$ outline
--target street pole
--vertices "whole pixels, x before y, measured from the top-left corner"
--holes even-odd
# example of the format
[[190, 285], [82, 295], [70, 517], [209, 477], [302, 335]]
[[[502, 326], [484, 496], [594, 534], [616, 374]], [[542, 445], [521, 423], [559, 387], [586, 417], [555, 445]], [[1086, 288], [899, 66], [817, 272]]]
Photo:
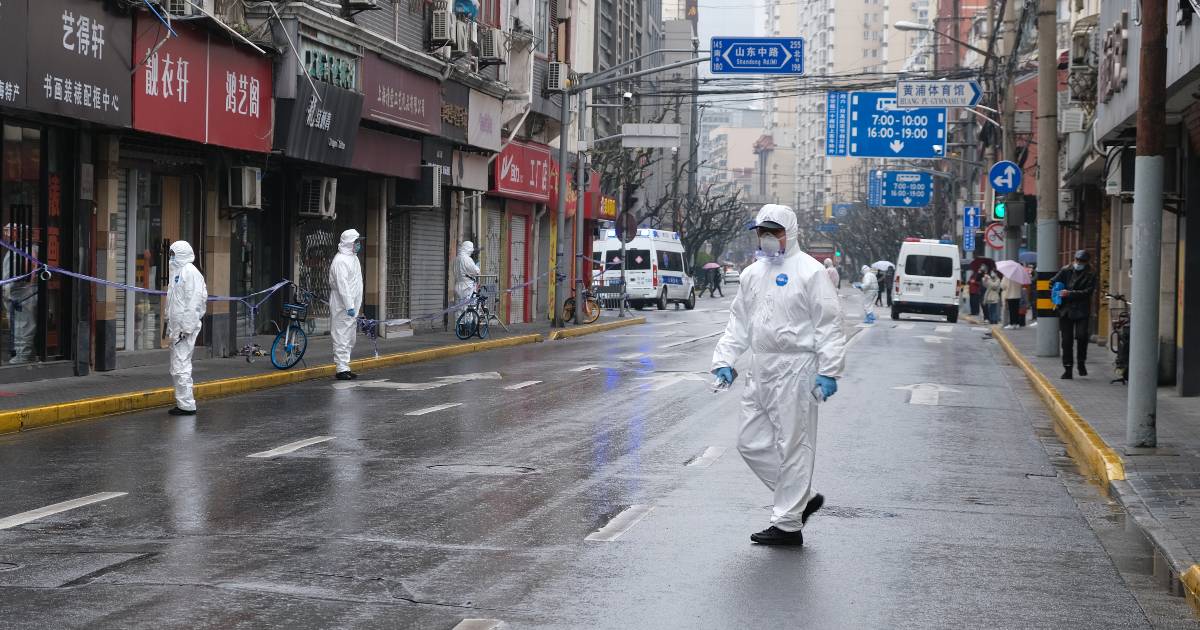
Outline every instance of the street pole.
[[[1057, 86], [1058, 82], [1056, 0], [1040, 0], [1038, 12], [1038, 166], [1037, 194], [1038, 198], [1037, 244], [1037, 306], [1049, 299], [1049, 287], [1042, 287], [1058, 269], [1058, 199], [1057, 192], [1059, 183], [1058, 162], [1059, 143], [1057, 133]], [[1039, 309], [1037, 333], [1036, 355], [1044, 357], [1058, 356], [1059, 322], [1053, 311]]]
[[1131, 447], [1156, 448], [1156, 420], [1159, 338], [1158, 334], [1163, 194], [1164, 144], [1166, 121], [1166, 2], [1148, 2], [1142, 4], [1142, 16], [1138, 105], [1136, 121], [1135, 187], [1133, 215], [1133, 266], [1128, 396], [1127, 401], [1127, 445]]
[[[1016, 162], [1015, 116], [1015, 91], [1014, 78], [1011, 73], [1015, 65], [1008, 63], [1008, 59], [1015, 54], [1017, 32], [1016, 17], [1016, 0], [1008, 2], [1005, 9], [1004, 24], [1005, 28], [1003, 57], [1005, 65], [1004, 102], [1002, 109], [1002, 131], [1004, 160]], [[1006, 211], [1005, 226], [1005, 247], [1003, 251], [1004, 258], [1008, 260], [1018, 260], [1021, 235], [1021, 224], [1013, 225]], [[1057, 86], [1055, 85], [1050, 94], [1056, 95]], [[1057, 165], [1057, 150], [1054, 157]], [[1039, 98], [1042, 92], [1039, 84]], [[1019, 190], [1014, 195], [1021, 194]], [[1039, 159], [1039, 165], [1043, 164]]]
[[559, 152], [558, 160], [560, 165], [557, 175], [557, 186], [558, 194], [557, 203], [556, 250], [551, 272], [555, 288], [552, 327], [565, 327], [563, 316], [563, 306], [565, 299], [563, 294], [565, 274], [561, 273], [564, 268], [563, 263], [566, 208], [568, 150], [565, 132], [569, 125], [570, 113], [569, 105], [571, 92], [561, 92]]
[[582, 312], [586, 302], [585, 291], [590, 283], [590, 276], [585, 283], [584, 274], [585, 231], [584, 227], [587, 195], [586, 186], [586, 168], [584, 144], [586, 129], [586, 110], [585, 93], [579, 93], [577, 107], [577, 171], [576, 176], [578, 193], [575, 220], [576, 254], [576, 306], [574, 314], [574, 323], [578, 326], [583, 320]]
[[[689, 146], [689, 158], [688, 193], [689, 207], [694, 208], [696, 204], [698, 181], [698, 143], [699, 125], [698, 120], [699, 116], [698, 93], [699, 89], [698, 78], [698, 69], [693, 69], [692, 86], [692, 99]], [[699, 43], [698, 34], [693, 32], [693, 52], [698, 58], [699, 54]]]

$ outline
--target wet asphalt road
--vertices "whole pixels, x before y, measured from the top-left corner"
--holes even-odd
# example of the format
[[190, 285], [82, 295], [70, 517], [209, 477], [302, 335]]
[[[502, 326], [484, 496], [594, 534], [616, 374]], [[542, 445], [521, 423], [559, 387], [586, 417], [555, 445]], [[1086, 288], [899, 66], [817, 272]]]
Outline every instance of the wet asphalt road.
[[[1033, 396], [970, 325], [912, 320], [857, 329], [839, 394], [821, 408], [816, 488], [827, 496], [827, 506], [810, 521], [803, 549], [753, 547], [747, 536], [766, 525], [770, 495], [743, 464], [735, 448], [737, 393], [712, 394], [706, 370], [730, 300], [703, 300], [696, 311], [647, 312], [651, 324], [573, 340], [497, 351], [368, 373], [351, 388], [332, 382], [307, 383], [203, 404], [199, 417], [180, 419], [152, 411], [0, 438], [0, 518], [105, 491], [126, 494], [0, 530], [0, 628], [454, 628], [465, 619], [488, 619], [516, 628], [1100, 628], [1185, 627], [1193, 623], [1184, 603], [1153, 587], [1144, 543], [1115, 507], [1072, 470]], [[315, 442], [275, 457], [271, 450], [304, 440]]]

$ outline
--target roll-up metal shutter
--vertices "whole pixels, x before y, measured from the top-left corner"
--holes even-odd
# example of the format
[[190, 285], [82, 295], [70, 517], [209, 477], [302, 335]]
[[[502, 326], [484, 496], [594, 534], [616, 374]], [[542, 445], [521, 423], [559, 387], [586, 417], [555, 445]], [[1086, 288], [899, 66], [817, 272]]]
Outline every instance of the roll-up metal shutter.
[[517, 288], [526, 282], [526, 230], [527, 218], [522, 215], [512, 215], [510, 227], [510, 260], [509, 269], [510, 281], [509, 286], [514, 288], [511, 293], [510, 314], [509, 323], [525, 322], [525, 302], [526, 288]]
[[[430, 211], [415, 211], [410, 213], [411, 238], [410, 242], [409, 275], [410, 303], [409, 316], [415, 318], [440, 313], [444, 308], [447, 289], [447, 255], [445, 243], [447, 231], [445, 214], [440, 208]], [[440, 328], [444, 325], [441, 316], [415, 323], [413, 328]]]
[[409, 212], [390, 211], [387, 218], [387, 302], [386, 315], [387, 319], [409, 318], [410, 312], [411, 286], [410, 282], [411, 224]]
[[[128, 260], [126, 249], [128, 226], [128, 185], [129, 169], [120, 169], [117, 190], [118, 197], [117, 211], [113, 216], [110, 232], [113, 236], [115, 268], [113, 281], [133, 284], [127, 276]], [[127, 291], [108, 288], [105, 292], [116, 302], [116, 350], [126, 350], [126, 303]]]

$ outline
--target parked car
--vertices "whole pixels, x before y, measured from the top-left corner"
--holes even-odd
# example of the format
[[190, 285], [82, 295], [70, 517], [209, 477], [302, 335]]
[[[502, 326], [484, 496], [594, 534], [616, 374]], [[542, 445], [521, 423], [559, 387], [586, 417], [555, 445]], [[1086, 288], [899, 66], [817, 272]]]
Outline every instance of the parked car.
[[959, 296], [961, 289], [959, 251], [954, 243], [930, 239], [907, 238], [902, 244], [896, 264], [893, 300], [891, 315], [895, 321], [904, 312], [944, 315], [950, 323], [956, 322], [959, 310]]
[[724, 279], [725, 283], [730, 284], [735, 284], [740, 282], [740, 271], [732, 268], [727, 268], [724, 274]]
[[[663, 311], [669, 303], [681, 303], [689, 310], [694, 308], [696, 303], [695, 284], [686, 263], [687, 258], [678, 233], [651, 229], [639, 229], [637, 235], [625, 248], [625, 262], [626, 292], [630, 306], [638, 310], [652, 304]], [[619, 284], [621, 275], [621, 243], [614, 230], [610, 229], [604, 232], [605, 239], [594, 241], [593, 248], [596, 258], [607, 263], [602, 281], [607, 285]]]

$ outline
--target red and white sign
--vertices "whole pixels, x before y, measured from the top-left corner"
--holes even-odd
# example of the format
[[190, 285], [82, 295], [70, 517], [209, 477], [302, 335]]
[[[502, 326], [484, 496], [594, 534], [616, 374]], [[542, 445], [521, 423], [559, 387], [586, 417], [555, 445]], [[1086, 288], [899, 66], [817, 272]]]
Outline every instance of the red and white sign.
[[135, 129], [199, 142], [265, 153], [271, 151], [273, 126], [272, 69], [269, 58], [246, 51], [220, 40], [213, 41], [207, 31], [176, 21], [173, 27], [179, 36], [163, 38], [166, 34], [162, 23], [149, 14], [137, 13], [134, 54], [136, 62], [141, 62], [133, 76], [133, 125]]
[[1004, 223], [995, 222], [988, 225], [984, 234], [986, 244], [993, 249], [999, 250], [1004, 248], [1005, 240]]
[[506, 146], [496, 159], [494, 168], [495, 182], [492, 194], [517, 199], [548, 204], [551, 196], [551, 149], [544, 145], [513, 142]]

